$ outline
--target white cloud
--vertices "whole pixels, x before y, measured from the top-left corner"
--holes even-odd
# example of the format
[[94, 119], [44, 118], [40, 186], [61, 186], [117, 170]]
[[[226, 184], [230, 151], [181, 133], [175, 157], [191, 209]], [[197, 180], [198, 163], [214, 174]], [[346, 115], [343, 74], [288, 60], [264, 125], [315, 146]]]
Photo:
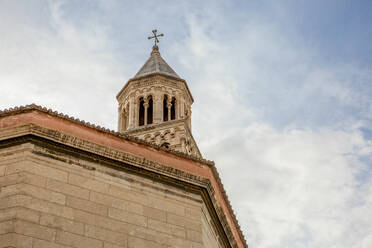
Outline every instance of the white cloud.
[[370, 142], [366, 141], [358, 131], [345, 131], [325, 130], [317, 131], [293, 129], [279, 131], [265, 124], [258, 123], [236, 130], [227, 137], [222, 137], [204, 148], [209, 157], [215, 158], [223, 180], [235, 207], [251, 247], [359, 247], [359, 240], [369, 234], [372, 230], [369, 223], [372, 219], [371, 209], [372, 205], [370, 198], [365, 198], [372, 186], [372, 181], [357, 181], [358, 174], [364, 171], [367, 167], [359, 159], [360, 151], [371, 148]]
[[[272, 26], [253, 28], [247, 27], [239, 40], [218, 40], [213, 31], [204, 29], [210, 27], [209, 19], [195, 19], [191, 17], [188, 22], [190, 35], [183, 50], [178, 55], [191, 78], [196, 100], [193, 117], [196, 128], [194, 132], [202, 151], [207, 157], [215, 160], [249, 243], [253, 247], [365, 247], [372, 229], [369, 224], [372, 219], [372, 206], [368, 194], [372, 181], [366, 178], [360, 179], [361, 174], [371, 172], [360, 156], [372, 157], [371, 142], [358, 130], [365, 125], [358, 115], [342, 112], [342, 107], [365, 109], [361, 101], [363, 94], [350, 85], [352, 77], [355, 83], [362, 78], [368, 78], [368, 72], [349, 64], [327, 65], [313, 58], [312, 51], [292, 43]], [[274, 113], [278, 120], [266, 118], [272, 109], [293, 115], [289, 117]], [[262, 105], [249, 105], [252, 101], [245, 99], [251, 97]], [[371, 99], [362, 99], [364, 105]], [[310, 118], [311, 123], [306, 123], [306, 118]], [[322, 113], [316, 118], [317, 112]]]
[[[119, 67], [112, 55], [106, 47], [108, 43], [104, 28], [96, 25], [89, 29], [80, 30], [72, 24], [61, 10], [62, 2], [51, 2], [46, 6], [49, 18], [44, 26], [33, 22], [33, 16], [17, 24], [17, 15], [22, 16], [22, 10], [10, 17], [2, 19], [1, 33], [7, 33], [7, 39], [2, 41], [0, 53], [1, 101], [1, 108], [29, 104], [34, 102], [99, 124], [107, 123], [110, 118], [109, 123], [114, 123], [112, 119], [116, 112], [115, 105], [106, 103], [114, 103], [115, 90], [119, 92], [121, 85], [121, 77]], [[99, 101], [102, 103], [92, 106], [93, 101]], [[20, 10], [23, 6], [15, 6]], [[95, 113], [100, 113], [98, 118]]]
[[[250, 247], [342, 247], [365, 248], [372, 246], [372, 195], [371, 168], [366, 161], [372, 158], [372, 141], [359, 130], [367, 128], [372, 115], [371, 98], [367, 87], [372, 75], [371, 70], [349, 63], [330, 64], [291, 31], [258, 14], [228, 12], [229, 4], [215, 1], [197, 2], [198, 9], [191, 3], [161, 5], [144, 2], [134, 4], [104, 1], [97, 5], [98, 11], [75, 20], [71, 15], [69, 1], [50, 1], [48, 5], [23, 5], [13, 2], [8, 6], [0, 8], [0, 32], [7, 35], [0, 40], [0, 109], [34, 102], [113, 129], [116, 127], [116, 108], [115, 95], [135, 71], [127, 72], [127, 68], [134, 68], [133, 61], [117, 59], [116, 43], [123, 43], [125, 48], [133, 46], [128, 27], [138, 30], [153, 26], [155, 21], [159, 21], [163, 28], [182, 35], [182, 39], [175, 39], [169, 50], [161, 49], [162, 55], [188, 82], [194, 97], [193, 116], [194, 134], [206, 158], [215, 160]], [[112, 15], [123, 23], [110, 23], [108, 15], [103, 23], [96, 14]], [[122, 27], [127, 30], [113, 32], [112, 27]], [[149, 51], [125, 51], [129, 53], [145, 54]], [[165, 33], [170, 41], [174, 33]], [[279, 8], [284, 16], [286, 8]], [[129, 33], [119, 37], [118, 32]]]

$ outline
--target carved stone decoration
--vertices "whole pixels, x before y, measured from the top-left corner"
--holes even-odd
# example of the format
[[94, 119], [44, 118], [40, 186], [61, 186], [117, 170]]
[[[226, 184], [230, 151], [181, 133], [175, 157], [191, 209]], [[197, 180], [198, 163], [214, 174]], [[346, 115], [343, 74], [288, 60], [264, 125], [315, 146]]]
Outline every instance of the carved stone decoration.
[[118, 131], [140, 139], [160, 146], [166, 149], [173, 150], [197, 157], [202, 157], [191, 132], [191, 106], [194, 100], [188, 88], [186, 81], [180, 78], [177, 74], [165, 61], [160, 54], [158, 46], [154, 45], [150, 57], [135, 76], [129, 80], [117, 96], [119, 106]]

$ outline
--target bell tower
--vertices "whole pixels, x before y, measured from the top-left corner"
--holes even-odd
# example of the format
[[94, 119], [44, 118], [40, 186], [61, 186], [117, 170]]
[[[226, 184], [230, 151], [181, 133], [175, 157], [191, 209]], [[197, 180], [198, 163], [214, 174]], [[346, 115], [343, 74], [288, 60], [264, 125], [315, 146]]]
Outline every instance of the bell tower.
[[161, 146], [165, 148], [181, 152], [197, 157], [202, 157], [191, 132], [191, 106], [194, 100], [185, 80], [179, 77], [176, 72], [172, 69], [160, 55], [158, 44], [159, 42], [158, 38], [164, 34], [157, 35], [157, 30], [153, 30], [153, 36], [148, 38], [156, 40], [149, 58], [133, 78], [129, 79], [117, 96], [119, 106], [118, 111], [119, 116], [118, 121], [118, 131]]

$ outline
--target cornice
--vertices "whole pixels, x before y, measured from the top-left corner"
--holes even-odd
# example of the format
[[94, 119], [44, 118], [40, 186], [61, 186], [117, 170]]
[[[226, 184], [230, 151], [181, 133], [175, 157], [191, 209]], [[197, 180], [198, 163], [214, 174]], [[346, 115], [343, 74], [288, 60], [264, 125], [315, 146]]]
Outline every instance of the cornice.
[[150, 124], [143, 126], [138, 127], [124, 131], [123, 133], [128, 135], [140, 133], [147, 131], [150, 131], [155, 129], [169, 126], [174, 125], [176, 125], [180, 123], [184, 123], [185, 120], [183, 119], [178, 119], [176, 120], [171, 120], [160, 123], [156, 123]]
[[172, 77], [172, 76], [159, 73], [152, 73], [141, 77], [129, 79], [123, 87], [116, 96], [116, 98], [118, 101], [120, 97], [124, 91], [128, 88], [130, 83], [132, 82], [136, 82], [140, 81], [144, 79], [150, 79], [155, 77], [158, 76], [165, 78], [166, 78], [180, 82], [184, 83], [184, 84], [189, 95], [191, 99], [191, 102], [194, 102], [194, 98], [193, 97], [186, 81], [186, 80], [180, 78]]
[[[151, 124], [143, 126], [128, 130], [127, 130], [122, 133], [130, 135], [143, 133], [149, 131], [156, 130], [154, 129], [170, 128], [177, 125], [182, 124], [184, 127], [186, 131], [188, 136], [191, 138], [194, 145], [197, 150], [197, 152], [202, 159], [202, 155], [192, 134], [191, 131], [186, 123], [187, 119], [178, 119], [176, 120], [172, 120], [160, 123]], [[170, 148], [168, 148], [174, 152], [179, 152]]]
[[150, 142], [145, 141], [136, 137], [131, 136], [128, 134], [108, 129], [77, 118], [71, 117], [65, 114], [34, 104], [29, 105], [16, 107], [3, 110], [0, 110], [0, 118], [6, 116], [14, 115], [34, 111], [38, 111], [66, 120], [101, 132], [110, 134], [123, 139], [140, 144], [144, 145], [173, 154], [177, 156], [192, 160], [198, 162], [202, 163], [209, 166], [213, 166], [215, 162], [208, 160], [181, 152], [170, 149], [165, 148]]

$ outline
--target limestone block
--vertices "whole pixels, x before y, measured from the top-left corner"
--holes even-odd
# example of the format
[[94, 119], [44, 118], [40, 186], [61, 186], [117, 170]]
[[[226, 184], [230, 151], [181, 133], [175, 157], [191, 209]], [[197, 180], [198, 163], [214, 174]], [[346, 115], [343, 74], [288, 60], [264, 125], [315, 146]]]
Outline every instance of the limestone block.
[[132, 213], [126, 211], [120, 210], [114, 208], [110, 208], [109, 211], [109, 217], [125, 222], [133, 224], [140, 226], [147, 226], [147, 218], [143, 216]]
[[148, 219], [148, 227], [155, 230], [173, 235], [174, 236], [176, 236], [184, 238], [186, 237], [186, 232], [185, 228], [167, 223], [151, 219]]
[[84, 233], [84, 224], [80, 223], [70, 220], [64, 218], [46, 214], [42, 214], [40, 218], [40, 224], [44, 226], [50, 227], [56, 229], [70, 232], [83, 235]]
[[0, 248], [32, 248], [33, 246], [32, 241], [33, 241], [31, 237], [29, 237], [22, 235], [14, 233], [7, 233], [9, 234], [0, 235]]
[[199, 232], [191, 230], [188, 230], [186, 231], [187, 235], [187, 239], [192, 241], [201, 243], [202, 241], [202, 232]]
[[127, 241], [127, 235], [120, 233], [115, 232], [105, 229], [94, 226], [88, 225], [86, 225], [85, 232], [86, 236], [105, 241], [110, 242], [114, 244], [120, 245], [122, 247], [126, 247]]
[[12, 208], [8, 208], [0, 211], [0, 222], [6, 221], [8, 220], [15, 219], [16, 217], [16, 209], [18, 208], [14, 207]]
[[53, 241], [55, 240], [56, 230], [33, 223], [28, 222], [21, 220], [17, 220], [15, 223], [15, 229], [16, 233], [38, 238], [49, 241]]
[[167, 223], [168, 223], [185, 227], [185, 228], [190, 229], [201, 232], [202, 231], [200, 222], [192, 221], [185, 217], [176, 215], [171, 213], [167, 213]]
[[5, 166], [0, 166], [0, 177], [5, 175], [6, 166], [4, 165]]
[[147, 205], [149, 200], [148, 196], [142, 193], [134, 191], [130, 191], [124, 188], [116, 186], [117, 185], [110, 185], [109, 194], [112, 196], [129, 201], [135, 202], [138, 203], [145, 205]]
[[103, 242], [99, 240], [70, 233], [62, 231], [57, 231], [56, 239], [56, 243], [57, 243], [65, 245], [76, 248], [85, 248], [89, 247], [90, 248], [102, 248], [103, 246]]
[[25, 184], [18, 184], [17, 186], [22, 194], [28, 195], [33, 197], [51, 202], [60, 204], [64, 205], [66, 203], [66, 199], [65, 195], [45, 189], [31, 185]]
[[113, 244], [108, 242], [104, 242], [104, 248], [121, 248], [125, 247], [124, 248], [128, 246], [121, 246]]
[[24, 206], [33, 210], [38, 211], [45, 213], [51, 214], [69, 219], [73, 219], [74, 215], [74, 210], [73, 208], [58, 204], [34, 198], [29, 202], [28, 202], [22, 206]]
[[16, 212], [16, 218], [18, 219], [25, 220], [30, 222], [39, 223], [40, 215], [40, 213], [36, 211], [31, 210], [26, 208], [21, 207], [17, 207]]
[[166, 222], [166, 212], [162, 210], [157, 209], [145, 206], [144, 208], [143, 206], [143, 215], [156, 220]]
[[67, 206], [77, 209], [79, 209], [95, 214], [103, 215], [107, 215], [108, 211], [108, 209], [106, 206], [89, 201], [78, 198], [73, 197], [71, 196], [67, 196], [66, 203]]
[[15, 220], [10, 220], [2, 222], [0, 224], [0, 234], [5, 234], [10, 233], [15, 231]]
[[108, 207], [112, 207], [124, 210], [128, 209], [127, 208], [128, 202], [124, 200], [123, 200], [113, 197], [103, 194], [92, 191], [90, 195], [90, 201], [108, 206]]
[[45, 177], [52, 178], [56, 180], [67, 182], [67, 179], [68, 173], [63, 171], [52, 168], [44, 165], [38, 164], [32, 161], [26, 161], [28, 160], [9, 166], [7, 168], [6, 174], [8, 175], [21, 172], [21, 171], [25, 171], [33, 174]]
[[69, 246], [67, 246], [46, 241], [38, 239], [35, 239], [34, 237], [33, 242], [34, 248], [72, 248]]
[[107, 194], [109, 190], [109, 184], [104, 183], [90, 178], [84, 177], [83, 176], [71, 173], [70, 174], [68, 180], [69, 183], [74, 185], [98, 192], [104, 193]]
[[156, 243], [152, 241], [150, 241], [143, 239], [135, 237], [129, 237], [128, 240], [128, 248], [150, 248], [148, 247], [155, 248], [166, 248], [167, 246], [168, 245], [163, 245]]
[[69, 184], [59, 181], [52, 179], [48, 179], [46, 185], [46, 187], [54, 191], [56, 191], [67, 195], [71, 195], [76, 197], [81, 198], [88, 200], [89, 198], [89, 190], [73, 185]]

